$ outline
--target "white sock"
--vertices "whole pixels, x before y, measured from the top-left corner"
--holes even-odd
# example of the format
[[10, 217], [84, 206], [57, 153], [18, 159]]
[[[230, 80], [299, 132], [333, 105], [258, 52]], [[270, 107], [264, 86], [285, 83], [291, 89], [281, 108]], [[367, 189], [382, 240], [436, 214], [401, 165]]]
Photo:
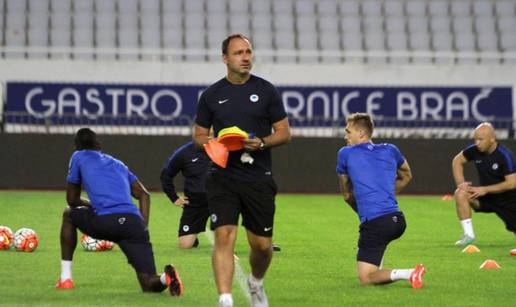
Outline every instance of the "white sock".
[[263, 284], [263, 279], [258, 279], [251, 274], [249, 276], [249, 280], [252, 284], [260, 286]]
[[166, 274], [164, 273], [162, 273], [160, 277], [160, 280], [163, 285], [167, 285], [166, 280]]
[[226, 306], [227, 305], [233, 306], [233, 302], [232, 295], [231, 293], [222, 293], [224, 294], [220, 294], [219, 299], [219, 303], [224, 302]]
[[393, 282], [394, 281], [403, 279], [407, 281], [414, 270], [415, 269], [394, 269], [391, 271], [390, 278]]
[[476, 238], [475, 237], [473, 229], [472, 220], [471, 218], [463, 220], [460, 221], [465, 235], [467, 235], [472, 238]]
[[72, 279], [72, 274], [71, 270], [72, 266], [72, 261], [62, 260], [61, 261], [61, 274], [60, 279], [61, 281], [65, 281], [67, 279]]

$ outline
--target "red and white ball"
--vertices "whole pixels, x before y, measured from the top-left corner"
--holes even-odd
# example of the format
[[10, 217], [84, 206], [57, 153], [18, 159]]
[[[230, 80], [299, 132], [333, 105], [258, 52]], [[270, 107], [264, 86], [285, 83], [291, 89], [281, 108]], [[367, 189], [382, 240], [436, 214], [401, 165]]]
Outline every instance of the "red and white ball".
[[80, 242], [85, 251], [101, 251], [110, 250], [114, 247], [114, 243], [106, 240], [102, 240], [96, 239], [85, 234], [84, 233], [81, 237]]
[[13, 233], [11, 229], [9, 227], [5, 226], [0, 226], [0, 250], [9, 250], [13, 244]]
[[14, 246], [17, 251], [31, 252], [35, 250], [38, 246], [39, 240], [37, 235], [35, 231], [29, 228], [22, 228], [17, 230], [14, 236]]
[[110, 241], [105, 240], [101, 240], [101, 245], [103, 249], [103, 250], [107, 251], [108, 250], [112, 250], [114, 246], [114, 243]]

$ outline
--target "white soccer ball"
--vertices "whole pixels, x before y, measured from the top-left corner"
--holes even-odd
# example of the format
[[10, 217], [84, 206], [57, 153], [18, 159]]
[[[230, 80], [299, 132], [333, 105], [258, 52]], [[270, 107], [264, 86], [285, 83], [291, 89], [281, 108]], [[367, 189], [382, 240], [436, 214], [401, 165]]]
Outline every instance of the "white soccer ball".
[[111, 250], [113, 247], [114, 243], [106, 240], [102, 240], [96, 239], [85, 234], [83, 234], [80, 241], [83, 248], [87, 251], [100, 251]]
[[17, 251], [31, 252], [35, 250], [38, 246], [39, 240], [37, 235], [35, 231], [31, 229], [27, 228], [18, 229], [14, 235], [14, 246]]
[[10, 249], [13, 244], [13, 233], [11, 229], [9, 227], [5, 226], [0, 226], [0, 250], [6, 249], [4, 250], [6, 250]]

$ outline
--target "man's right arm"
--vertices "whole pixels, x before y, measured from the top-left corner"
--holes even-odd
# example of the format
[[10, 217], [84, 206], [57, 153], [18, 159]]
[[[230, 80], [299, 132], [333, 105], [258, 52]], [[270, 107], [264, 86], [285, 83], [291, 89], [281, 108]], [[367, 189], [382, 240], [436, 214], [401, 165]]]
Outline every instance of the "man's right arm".
[[348, 176], [343, 174], [338, 174], [339, 184], [340, 189], [343, 197], [346, 203], [356, 212], [357, 212], [357, 208], [356, 201], [353, 194], [352, 189], [351, 181], [350, 181]]
[[464, 174], [464, 164], [468, 162], [463, 153], [463, 151], [459, 153], [453, 158], [452, 163], [452, 171], [455, 183], [457, 187], [460, 187], [464, 184], [468, 185], [465, 181]]
[[193, 134], [192, 136], [195, 146], [199, 148], [203, 148], [203, 145], [208, 143], [210, 137], [209, 136], [210, 128], [206, 128], [198, 125], [199, 124], [194, 124]]
[[162, 188], [165, 193], [172, 203], [178, 206], [183, 207], [189, 202], [186, 197], [182, 198], [178, 196], [175, 187], [174, 183], [174, 179], [179, 172], [183, 169], [184, 159], [184, 152], [180, 149], [174, 153], [166, 165], [162, 170], [160, 177]]

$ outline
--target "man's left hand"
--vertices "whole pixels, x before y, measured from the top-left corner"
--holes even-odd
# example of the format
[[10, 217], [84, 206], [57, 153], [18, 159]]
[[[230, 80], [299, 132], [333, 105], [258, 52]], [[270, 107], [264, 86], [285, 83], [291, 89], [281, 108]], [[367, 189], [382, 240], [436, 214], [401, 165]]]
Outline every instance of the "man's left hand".
[[244, 146], [244, 149], [247, 151], [255, 151], [260, 150], [260, 145], [262, 142], [260, 138], [255, 137], [253, 138], [245, 139], [242, 141]]
[[470, 194], [469, 198], [472, 199], [476, 199], [487, 194], [487, 192], [486, 188], [481, 186], [477, 187], [472, 186], [468, 186], [466, 189]]

